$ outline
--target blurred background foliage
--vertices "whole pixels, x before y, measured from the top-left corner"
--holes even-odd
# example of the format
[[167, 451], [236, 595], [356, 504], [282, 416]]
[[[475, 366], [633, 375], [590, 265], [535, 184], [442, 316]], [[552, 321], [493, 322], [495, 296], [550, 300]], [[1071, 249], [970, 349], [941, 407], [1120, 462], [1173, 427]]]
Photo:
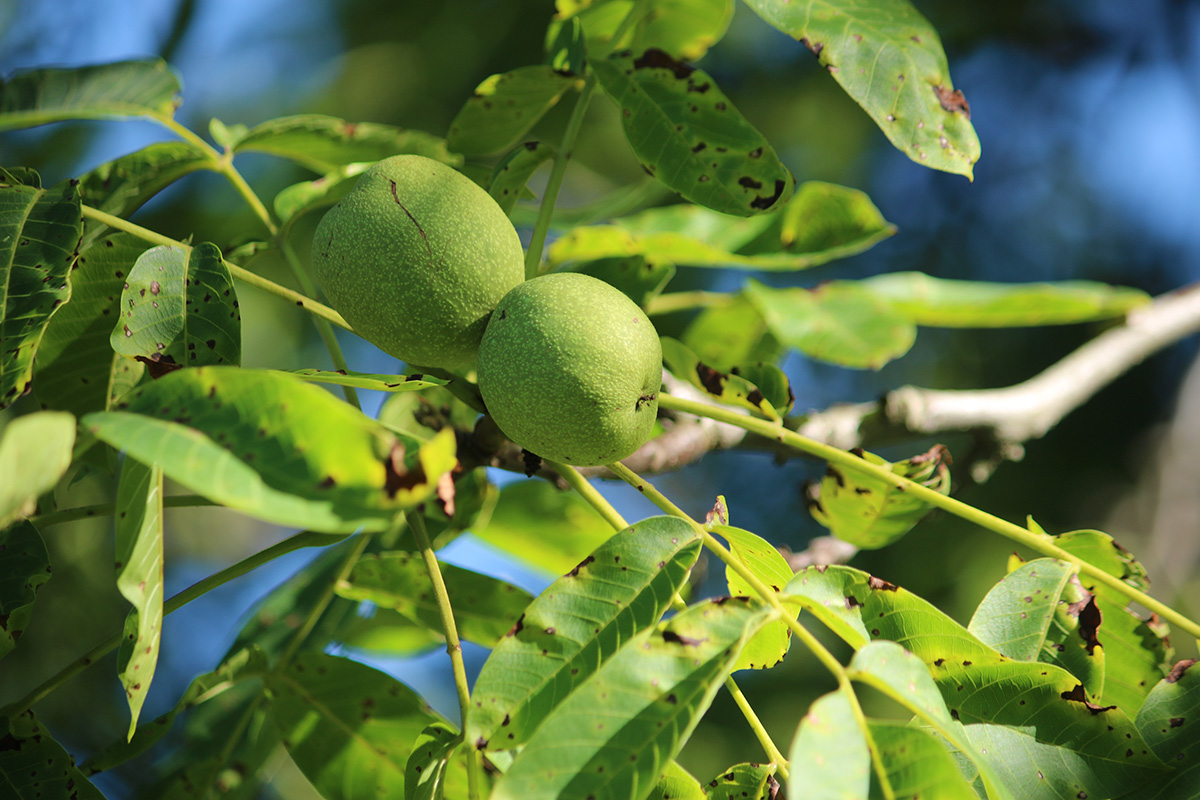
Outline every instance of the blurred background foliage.
[[[750, 276], [780, 286], [914, 269], [942, 277], [1019, 281], [1088, 278], [1162, 292], [1194, 282], [1200, 269], [1200, 2], [1145, 0], [1133, 6], [1113, 0], [1003, 0], [974, 4], [920, 0], [917, 5], [942, 35], [956, 86], [965, 92], [984, 150], [973, 181], [920, 168], [893, 148], [802, 47], [738, 6], [728, 36], [699, 63], [770, 140], [799, 180], [830, 180], [866, 191], [900, 233], [862, 255], [802, 273], [753, 275], [682, 269], [672, 288], [736, 289]], [[435, 3], [377, 0], [0, 0], [0, 73], [46, 64], [75, 65], [156, 54], [170, 60], [184, 79], [182, 122], [204, 133], [210, 118], [249, 125], [284, 114], [315, 112], [443, 134], [463, 101], [486, 76], [538, 61], [552, 0], [450, 0]], [[1194, 616], [1200, 609], [1194, 542], [1200, 537], [1193, 441], [1200, 441], [1200, 380], [1184, 381], [1197, 349], [1194, 337], [1152, 358], [1109, 387], [983, 485], [960, 487], [960, 498], [1016, 522], [1030, 514], [1050, 532], [1090, 527], [1105, 529], [1145, 560], [1161, 596]], [[1025, 380], [1097, 333], [1095, 325], [995, 331], [923, 330], [912, 353], [874, 373], [849, 370], [791, 355], [786, 364], [801, 409], [872, 399], [904, 383], [941, 388], [998, 387]], [[111, 583], [111, 526], [96, 519], [48, 530], [55, 570], [20, 648], [0, 665], [0, 704], [12, 699], [120, 625], [126, 608]], [[718, 493], [728, 497], [733, 522], [796, 550], [824, 531], [804, 512], [803, 487], [822, 467], [800, 459], [775, 465], [767, 455], [731, 452], [708, 455], [700, 464], [656, 482], [687, 511], [702, 515]], [[1008, 543], [936, 514], [891, 549], [860, 555], [853, 563], [923, 595], [962, 621], [1004, 570]], [[236, 582], [168, 618], [149, 715], [172, 707], [193, 674], [215, 667], [247, 606], [309, 557], [302, 552]], [[36, 167], [49, 184], [166, 136], [150, 123], [79, 123], [6, 134], [0, 140], [0, 162]], [[167, 594], [284, 536], [281, 532], [216, 509], [168, 512]], [[194, 173], [138, 213], [138, 222], [171, 236], [230, 246], [261, 234], [231, 188], [214, 175]], [[40, 718], [80, 755], [120, 737], [128, 719], [112, 662], [87, 671], [38, 707]], [[329, 366], [314, 329], [296, 309], [241, 286], [246, 366]], [[609, 104], [593, 102], [560, 203], [579, 205], [614, 186], [642, 178]], [[799, 650], [780, 668], [740, 679], [777, 741], [790, 742], [796, 718], [831, 681]], [[680, 761], [705, 781], [715, 765], [762, 759], [730, 699], [721, 694]], [[412, 661], [378, 662], [453, 716], [455, 708], [441, 651]], [[312, 176], [281, 160], [246, 154], [238, 163], [261, 196]], [[451, 549], [448, 558], [486, 566], [536, 589], [546, 577], [521, 574], [466, 542]], [[394, 371], [397, 364], [367, 344], [345, 338], [350, 366], [366, 372]], [[130, 796], [143, 777], [144, 760], [98, 780], [110, 797]], [[628, 518], [655, 512], [623, 487], [604, 487]], [[529, 137], [557, 143], [570, 109], [565, 103]], [[283, 764], [273, 790], [278, 796], [304, 797], [303, 778]], [[71, 505], [102, 501], [112, 486], [86, 482], [73, 489]], [[290, 286], [287, 270], [267, 257], [253, 269]], [[688, 315], [656, 318], [661, 334], [679, 335]], [[918, 441], [884, 454], [899, 458], [925, 450], [930, 442]], [[296, 248], [306, 253], [314, 219], [295, 232]], [[472, 649], [467, 664], [476, 671], [486, 653]]]

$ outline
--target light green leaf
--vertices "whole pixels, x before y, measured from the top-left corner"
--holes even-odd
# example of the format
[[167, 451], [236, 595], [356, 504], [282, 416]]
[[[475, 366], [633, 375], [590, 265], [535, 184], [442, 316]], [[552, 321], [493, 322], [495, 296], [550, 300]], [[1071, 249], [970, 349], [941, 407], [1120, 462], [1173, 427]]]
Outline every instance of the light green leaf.
[[809, 47], [844, 90], [867, 112], [897, 149], [922, 165], [970, 177], [981, 152], [978, 138], [970, 122], [970, 111], [962, 92], [954, 90], [941, 42], [933, 26], [906, 0], [746, 0], [747, 5], [773, 26]]
[[978, 800], [978, 796], [964, 777], [953, 757], [938, 739], [926, 730], [891, 721], [869, 720], [871, 734], [887, 773], [887, 778], [897, 800], [916, 800], [934, 798], [938, 800]]
[[457, 731], [446, 723], [433, 722], [415, 740], [405, 768], [404, 800], [439, 800], [444, 797], [444, 780], [449, 759], [463, 742]]
[[511, 214], [518, 200], [527, 195], [531, 195], [527, 187], [530, 177], [545, 163], [553, 158], [555, 154], [553, 148], [540, 142], [525, 142], [504, 156], [493, 170], [487, 188], [489, 194], [506, 214]]
[[321, 174], [327, 174], [339, 167], [361, 162], [373, 162], [398, 154], [417, 154], [455, 166], [461, 163], [461, 157], [450, 153], [442, 139], [427, 133], [370, 122], [351, 123], [339, 118], [316, 114], [304, 114], [268, 120], [247, 131], [232, 148], [237, 152], [256, 151], [284, 157]]
[[784, 594], [801, 602], [804, 610], [814, 615], [822, 623], [855, 649], [860, 648], [870, 641], [871, 634], [865, 627], [863, 617], [859, 609], [869, 590], [869, 582], [874, 579], [862, 570], [808, 567], [799, 571], [785, 587]]
[[723, 373], [705, 364], [681, 342], [665, 335], [661, 339], [664, 366], [676, 377], [704, 391], [722, 403], [755, 411], [770, 420], [779, 420], [779, 414], [758, 387], [740, 375]]
[[[367, 600], [385, 608], [390, 608], [435, 631], [442, 631], [440, 611], [423, 559], [416, 553], [391, 551], [363, 557], [357, 562], [348, 578], [336, 586], [339, 596], [353, 600]], [[449, 564], [439, 564], [460, 637], [487, 647], [494, 647], [513, 626], [532, 599], [529, 593], [501, 580]]]
[[[735, 557], [756, 577], [778, 593], [793, 578], [793, 571], [778, 550], [768, 542], [752, 532], [726, 525], [713, 525], [710, 530], [725, 539]], [[785, 620], [779, 619], [765, 624], [749, 641], [743, 649], [734, 669], [769, 669], [781, 663], [790, 648], [791, 632]], [[731, 596], [759, 598], [756, 591], [737, 572], [726, 566], [726, 580]], [[786, 605], [794, 607], [794, 616], [800, 612], [798, 604], [785, 601]]]
[[620, 106], [625, 133], [637, 158], [651, 175], [692, 202], [726, 213], [749, 216], [780, 208], [791, 196], [794, 180], [763, 136], [738, 111], [707, 74], [678, 61], [661, 50], [650, 49], [636, 57], [627, 51], [591, 63], [602, 88]]
[[[799, 186], [795, 195], [779, 217], [778, 237], [784, 251], [799, 256], [806, 255], [810, 266], [854, 255], [895, 234], [898, 228], [885, 219], [866, 193], [855, 189], [821, 181], [808, 181]], [[779, 247], [773, 240], [752, 243], [745, 252], [754, 252], [764, 246], [768, 254], [776, 251]]]
[[79, 188], [82, 202], [114, 216], [127, 217], [160, 191], [191, 172], [215, 166], [210, 158], [189, 142], [170, 141], [153, 143], [142, 149], [100, 165], [81, 176]]
[[180, 103], [180, 85], [178, 77], [166, 63], [158, 58], [72, 68], [42, 68], [17, 73], [0, 83], [0, 130], [26, 128], [64, 120], [114, 118], [143, 116], [169, 120]]
[[1129, 795], [1127, 799], [1164, 800], [1194, 796], [1195, 789], [1200, 783], [1200, 738], [1196, 734], [1197, 725], [1200, 720], [1200, 670], [1193, 669], [1195, 661], [1181, 661], [1171, 671], [1169, 675], [1152, 689], [1137, 716], [1136, 723], [1146, 742], [1157, 756], [1173, 770], [1150, 784], [1144, 785]]
[[13, 650], [28, 624], [39, 588], [51, 577], [51, 565], [45, 545], [37, 529], [28, 520], [9, 526], [0, 526], [0, 550], [5, 554], [0, 564], [0, 623], [0, 659]]
[[769, 611], [748, 601], [709, 601], [690, 608], [661, 625], [638, 633], [546, 717], [494, 789], [492, 800], [535, 800], [565, 797], [592, 797], [601, 800], [641, 796], [652, 788], [700, 720], [731, 669], [743, 644], [770, 615]]
[[0, 530], [14, 521], [33, 514], [40, 495], [52, 489], [70, 465], [75, 438], [75, 419], [71, 414], [60, 412], [36, 412], [11, 420], [3, 430], [0, 440]]
[[788, 800], [867, 800], [871, 777], [870, 754], [865, 736], [855, 717], [847, 690], [843, 689], [822, 696], [811, 705], [802, 720], [792, 742], [789, 757], [789, 771], [794, 777], [788, 781]]
[[3, 305], [0, 309], [0, 339], [3, 343], [4, 358], [0, 360], [0, 409], [7, 407], [29, 390], [34, 358], [47, 325], [55, 311], [70, 298], [69, 276], [78, 254], [82, 231], [78, 190], [74, 182], [66, 181], [47, 191], [23, 185], [0, 184], [0, 291], [3, 295]]
[[792, 288], [775, 289], [753, 280], [747, 284], [746, 294], [757, 306], [774, 336], [783, 344], [814, 358], [853, 368], [878, 368], [907, 352], [915, 340], [916, 328], [907, 318], [854, 282], [831, 282], [812, 289]]
[[0, 729], [5, 731], [0, 748], [0, 795], [13, 800], [38, 800], [42, 798], [70, 798], [74, 800], [104, 800], [103, 795], [75, 766], [73, 757], [38, 722], [32, 711], [26, 711], [18, 717], [0, 721]]
[[116, 233], [93, 242], [82, 251], [71, 274], [71, 300], [50, 318], [35, 358], [33, 388], [38, 401], [45, 407], [70, 411], [78, 416], [107, 408], [111, 397], [123, 395], [123, 389], [114, 387], [114, 380], [118, 378], [113, 364], [129, 365], [140, 377], [143, 365], [115, 355], [109, 340], [113, 326], [121, 311], [120, 296], [126, 280], [136, 260], [148, 248], [145, 243], [127, 233]]
[[388, 608], [376, 608], [368, 617], [357, 614], [347, 615], [337, 629], [333, 639], [346, 647], [367, 652], [397, 657], [406, 657], [424, 653], [444, 644], [444, 639], [439, 630], [432, 629]]
[[572, 264], [561, 271], [577, 272], [595, 277], [618, 288], [639, 306], [644, 306], [657, 295], [676, 273], [676, 267], [668, 262], [648, 262], [643, 256], [636, 256], [606, 258], [585, 262]]
[[[644, 13], [637, 21], [630, 35], [622, 41], [638, 52], [655, 47], [685, 61], [696, 61], [724, 36], [733, 15], [733, 0], [657, 0], [651, 13]], [[594, 52], [607, 52], [613, 35], [623, 20], [635, 8], [633, 0], [601, 0], [597, 2], [578, 2], [574, 0], [562, 0], [556, 3], [558, 13], [554, 19], [579, 20], [585, 30], [588, 49]]]
[[705, 800], [706, 795], [703, 788], [695, 778], [675, 761], [671, 760], [667, 765], [663, 774], [645, 800]]
[[1019, 283], [1009, 284], [936, 278], [917, 272], [895, 272], [862, 280], [859, 284], [888, 302], [919, 325], [956, 328], [1017, 327], [1087, 322], [1119, 317], [1151, 301], [1144, 291], [1089, 281], [1067, 281], [1055, 283]]
[[561, 491], [542, 479], [510, 483], [501, 490], [496, 505], [471, 531], [477, 538], [535, 568], [551, 574], [561, 575], [570, 570], [613, 535], [612, 528], [578, 493]]
[[582, 79], [578, 76], [559, 72], [549, 65], [529, 65], [489, 77], [479, 84], [450, 124], [446, 143], [451, 150], [469, 155], [487, 155], [510, 149], [552, 108], [567, 91], [582, 86]]
[[[877, 549], [896, 542], [932, 510], [932, 506], [880, 479], [830, 465], [819, 485], [808, 499], [810, 512], [816, 521], [830, 530], [833, 535], [860, 548]], [[948, 466], [949, 453], [942, 445], [936, 445], [927, 452], [893, 464], [870, 452], [854, 451], [864, 460], [944, 494], [950, 491], [951, 477]]]
[[414, 391], [445, 385], [447, 381], [438, 378], [418, 374], [404, 375], [373, 374], [343, 371], [335, 371], [315, 369], [301, 369], [297, 370], [274, 370], [282, 374], [294, 376], [306, 382], [347, 386], [378, 391], [398, 393]]
[[359, 175], [372, 165], [369, 163], [357, 162], [337, 167], [319, 178], [290, 185], [279, 192], [274, 198], [273, 207], [282, 224], [290, 225], [305, 214], [334, 204], [348, 193], [354, 186]]
[[350, 800], [405, 797], [405, 769], [416, 740], [429, 725], [439, 720], [414, 692], [389, 675], [356, 662], [320, 653], [299, 654], [283, 671], [274, 671], [267, 676], [273, 719], [292, 759], [323, 796]]
[[751, 301], [741, 293], [729, 297], [729, 302], [710, 305], [702, 310], [685, 329], [682, 340], [701, 360], [719, 370], [728, 372], [733, 366], [751, 363], [773, 363], [783, 354], [783, 350], [770, 332], [762, 315]]
[[733, 798], [747, 798], [747, 800], [775, 800], [780, 787], [774, 776], [778, 765], [773, 764], [741, 763], [724, 770], [707, 785], [705, 792], [707, 797], [717, 800], [729, 800]]
[[89, 414], [82, 422], [92, 434], [142, 462], [161, 467], [167, 477], [216, 502], [270, 522], [328, 533], [386, 529], [397, 512], [414, 507], [431, 495], [439, 478], [456, 464], [453, 430], [445, 430], [413, 454], [389, 431], [320, 388], [280, 374], [229, 367], [206, 367], [174, 371], [131, 394], [119, 405], [120, 411]]
[[136, 261], [125, 283], [121, 298], [120, 313], [110, 338], [110, 344], [117, 353], [147, 363], [152, 375], [177, 367], [195, 367], [222, 364], [239, 365], [241, 358], [241, 319], [236, 292], [229, 270], [216, 245], [203, 243], [188, 250], [171, 246], [159, 246], [146, 251]]
[[535, 599], [507, 637], [501, 640], [483, 667], [473, 690], [474, 703], [466, 725], [466, 740], [479, 749], [506, 750], [522, 744], [551, 710], [577, 695], [582, 684], [637, 633], [654, 624], [666, 610], [674, 593], [682, 586], [699, 553], [699, 539], [689, 525], [674, 517], [649, 518], [616, 534]]

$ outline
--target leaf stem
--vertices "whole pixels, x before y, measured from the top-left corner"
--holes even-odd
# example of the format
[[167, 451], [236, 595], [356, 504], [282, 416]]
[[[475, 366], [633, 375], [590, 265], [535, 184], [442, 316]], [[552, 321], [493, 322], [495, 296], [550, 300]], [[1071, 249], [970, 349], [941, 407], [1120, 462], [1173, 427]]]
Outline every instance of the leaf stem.
[[734, 297], [728, 293], [697, 290], [668, 293], [652, 297], [644, 305], [645, 312], [651, 316], [701, 308], [725, 307], [733, 303]]
[[[422, 516], [415, 512], [408, 512], [407, 517], [409, 526], [413, 533], [431, 580], [446, 639], [446, 649], [451, 661], [461, 714], [461, 729], [465, 731], [470, 705], [470, 696], [461, 646], [448, 593]], [[469, 800], [479, 800], [478, 758], [474, 749], [468, 742], [465, 749], [467, 762], [468, 788]]]
[[[105, 503], [77, 507], [53, 512], [49, 512], [29, 519], [40, 530], [45, 527], [87, 518], [108, 516], [115, 513], [115, 503]], [[163, 501], [164, 508], [176, 508], [214, 506], [218, 504], [202, 496], [191, 494], [164, 496]]]
[[[203, 579], [165, 601], [163, 609], [164, 616], [168, 615], [210, 591], [257, 568], [276, 558], [302, 548], [330, 543], [332, 537], [328, 535], [305, 531], [288, 538]], [[123, 630], [109, 637], [22, 697], [0, 711], [0, 717], [14, 717], [39, 702], [71, 678], [119, 646], [123, 638]]]
[[725, 678], [725, 687], [734, 700], [736, 704], [753, 731], [760, 744], [770, 759], [775, 763], [777, 771], [784, 780], [788, 780], [790, 764], [786, 757], [781, 753], [749, 702], [731, 675]]
[[[335, 597], [337, 585], [346, 579], [366, 548], [370, 540], [370, 535], [358, 534], [353, 546], [349, 550], [334, 580], [330, 581], [321, 596], [311, 609], [303, 624], [295, 633], [273, 668], [273, 672], [280, 673], [296, 654], [323, 614]], [[393, 526], [393, 531], [401, 522], [402, 518], [398, 516]]]
[[753, 418], [716, 406], [660, 392], [659, 401], [661, 407], [712, 419], [736, 426], [838, 465], [872, 477], [910, 495], [1044, 555], [1071, 563], [1090, 578], [1120, 593], [1194, 636], [1200, 639], [1200, 625], [1172, 608], [1079, 557], [1053, 544], [1053, 537], [1035, 533], [878, 466], [873, 465], [852, 453], [807, 438], [778, 424]]
[[581, 495], [615, 531], [620, 531], [628, 527], [628, 523], [624, 519], [599, 491], [572, 466], [544, 459], [545, 463], [561, 475], [571, 488]]

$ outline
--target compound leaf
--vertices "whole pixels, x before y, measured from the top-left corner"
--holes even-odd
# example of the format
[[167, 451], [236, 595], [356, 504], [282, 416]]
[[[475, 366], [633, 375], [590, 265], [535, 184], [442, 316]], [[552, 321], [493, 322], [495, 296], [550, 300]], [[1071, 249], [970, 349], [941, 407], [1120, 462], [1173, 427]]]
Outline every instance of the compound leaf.
[[[701, 57], [724, 36], [732, 18], [734, 7], [732, 0], [657, 0], [651, 13], [642, 14], [625, 40], [639, 51], [657, 47], [681, 60], [694, 61]], [[613, 35], [621, 23], [634, 7], [632, 0], [609, 0], [605, 2], [579, 2], [575, 0], [560, 0], [556, 5], [558, 13], [549, 33], [556, 34], [555, 25], [561, 20], [567, 22], [578, 20], [584, 29], [588, 49], [594, 52], [607, 52]]]
[[[732, 553], [754, 576], [778, 593], [792, 579], [793, 571], [776, 548], [753, 532], [726, 525], [713, 525], [710, 530], [726, 540]], [[734, 669], [769, 669], [779, 664], [789, 651], [791, 632], [785, 620], [779, 619], [766, 623], [745, 645]], [[734, 596], [758, 598], [757, 592], [745, 579], [726, 565], [726, 580], [730, 594]]]
[[890, 721], [870, 720], [868, 723], [872, 738], [887, 772], [887, 779], [897, 800], [917, 800], [921, 798], [937, 798], [941, 800], [977, 800], [978, 796], [964, 777], [957, 763], [941, 741], [924, 729]]
[[26, 128], [64, 120], [114, 118], [143, 116], [170, 119], [180, 102], [180, 82], [173, 70], [162, 59], [148, 59], [72, 68], [42, 68], [17, 73], [0, 83], [0, 130]]

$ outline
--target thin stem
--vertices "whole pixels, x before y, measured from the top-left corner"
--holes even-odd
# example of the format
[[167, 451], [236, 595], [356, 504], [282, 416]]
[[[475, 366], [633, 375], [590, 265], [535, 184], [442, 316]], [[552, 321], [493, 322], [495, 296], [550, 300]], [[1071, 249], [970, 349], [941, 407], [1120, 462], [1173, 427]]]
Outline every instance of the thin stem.
[[[320, 545], [330, 541], [330, 535], [307, 532], [299, 533], [246, 558], [196, 583], [165, 601], [162, 614], [168, 615], [210, 591], [259, 567], [276, 558], [304, 547]], [[0, 717], [14, 717], [39, 702], [71, 678], [119, 646], [123, 638], [123, 631], [119, 631], [96, 646], [22, 697], [0, 711]]]
[[650, 483], [642, 478], [619, 461], [605, 466], [619, 478], [635, 488], [654, 504], [669, 514], [691, 522], [698, 532], [702, 532], [702, 526], [678, 507]]
[[544, 459], [545, 463], [561, 475], [571, 488], [578, 493], [617, 531], [627, 528], [628, 524], [608, 501], [601, 495], [599, 491], [572, 466]]
[[[106, 503], [83, 506], [47, 513], [29, 519], [39, 530], [50, 526], [81, 519], [114, 515], [116, 507], [114, 503]], [[186, 494], [163, 497], [163, 508], [201, 507], [219, 505], [213, 501], [198, 495]]]
[[778, 773], [786, 781], [789, 777], [789, 762], [776, 745], [738, 685], [730, 674], [725, 681], [725, 686], [754, 733], [760, 744], [769, 757], [776, 765]]
[[[216, 768], [218, 772], [223, 769], [231, 757], [234, 750], [242, 741], [259, 707], [264, 701], [266, 697], [265, 693], [259, 692], [247, 706], [240, 717], [234, 730], [224, 744], [216, 760]], [[212, 773], [213, 779], [206, 785], [200, 800], [208, 800], [218, 782], [216, 778], [218, 774]]]
[[1091, 579], [1120, 593], [1182, 629], [1193, 637], [1200, 638], [1200, 625], [1172, 608], [1075, 555], [1053, 544], [1053, 537], [1033, 532], [896, 474], [885, 468], [873, 465], [854, 454], [810, 439], [774, 423], [749, 417], [717, 406], [660, 393], [659, 402], [661, 407], [705, 417], [736, 426], [857, 472], [868, 475], [912, 496], [1047, 556], [1071, 563]]
[[[464, 732], [470, 707], [470, 696], [460, 642], [448, 593], [423, 519], [419, 513], [408, 512], [408, 524], [414, 535], [431, 580], [446, 639], [446, 648], [450, 658], [461, 712], [461, 721]], [[477, 758], [474, 750], [467, 742], [468, 797], [472, 800], [477, 800], [479, 796], [479, 783]]]
[[[334, 580], [330, 581], [320, 598], [313, 606], [303, 624], [295, 633], [273, 668], [276, 673], [281, 672], [295, 655], [302, 645], [334, 598], [338, 584], [346, 580], [368, 545], [370, 537], [364, 534], [359, 534], [356, 541], [347, 554]], [[401, 524], [399, 516], [396, 525]]]
[[645, 303], [644, 308], [646, 314], [652, 316], [699, 308], [725, 307], [733, 303], [734, 297], [728, 293], [698, 290], [675, 292], [656, 296], [651, 298]]

